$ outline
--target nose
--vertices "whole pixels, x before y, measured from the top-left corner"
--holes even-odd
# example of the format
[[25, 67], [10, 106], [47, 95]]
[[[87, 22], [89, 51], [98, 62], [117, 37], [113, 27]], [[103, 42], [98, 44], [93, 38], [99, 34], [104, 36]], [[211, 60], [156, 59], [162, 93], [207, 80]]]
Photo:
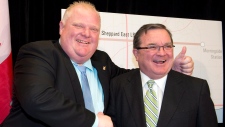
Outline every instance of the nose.
[[158, 51], [161, 51], [161, 47], [163, 51], [165, 51], [164, 46], [158, 46]]
[[88, 28], [84, 28], [86, 29], [83, 29], [82, 35], [86, 37], [89, 37], [90, 35], [90, 29]]
[[158, 49], [157, 54], [161, 55], [165, 55], [166, 53], [164, 47], [165, 46], [159, 46]]

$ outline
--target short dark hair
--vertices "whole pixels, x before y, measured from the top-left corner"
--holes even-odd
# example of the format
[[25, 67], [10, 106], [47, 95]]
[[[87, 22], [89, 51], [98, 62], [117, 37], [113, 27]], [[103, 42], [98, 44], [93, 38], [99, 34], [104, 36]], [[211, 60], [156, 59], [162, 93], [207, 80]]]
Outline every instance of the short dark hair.
[[135, 49], [140, 46], [141, 43], [140, 40], [141, 35], [144, 33], [146, 34], [148, 31], [149, 30], [159, 29], [163, 29], [167, 31], [171, 39], [172, 45], [173, 43], [173, 41], [171, 32], [167, 29], [165, 25], [157, 23], [158, 24], [146, 24], [139, 28], [139, 29], [136, 33], [133, 40], [133, 48]]

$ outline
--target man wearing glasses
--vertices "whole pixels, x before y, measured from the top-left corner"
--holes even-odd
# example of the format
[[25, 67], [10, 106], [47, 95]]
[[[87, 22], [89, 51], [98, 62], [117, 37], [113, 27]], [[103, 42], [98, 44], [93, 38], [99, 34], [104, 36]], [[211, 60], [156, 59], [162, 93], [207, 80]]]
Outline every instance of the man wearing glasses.
[[140, 69], [137, 69], [117, 77], [112, 80], [110, 86], [110, 100], [109, 107], [107, 110], [107, 115], [111, 116], [114, 126], [115, 127], [188, 127], [217, 127], [218, 124], [213, 102], [211, 98], [208, 84], [206, 80], [193, 77], [171, 70], [174, 61], [173, 48], [174, 48], [172, 36], [169, 30], [163, 24], [146, 24], [141, 27], [134, 36], [133, 45], [133, 53], [138, 63]]

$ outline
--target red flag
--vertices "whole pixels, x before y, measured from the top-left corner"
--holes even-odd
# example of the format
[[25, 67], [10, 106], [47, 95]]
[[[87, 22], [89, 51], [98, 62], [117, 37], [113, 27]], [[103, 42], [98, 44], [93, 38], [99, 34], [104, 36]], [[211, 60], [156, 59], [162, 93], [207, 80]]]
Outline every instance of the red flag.
[[9, 113], [11, 106], [10, 107], [12, 92], [12, 58], [11, 49], [10, 30], [9, 15], [8, 4], [8, 0], [0, 0], [0, 125], [2, 122], [6, 117]]

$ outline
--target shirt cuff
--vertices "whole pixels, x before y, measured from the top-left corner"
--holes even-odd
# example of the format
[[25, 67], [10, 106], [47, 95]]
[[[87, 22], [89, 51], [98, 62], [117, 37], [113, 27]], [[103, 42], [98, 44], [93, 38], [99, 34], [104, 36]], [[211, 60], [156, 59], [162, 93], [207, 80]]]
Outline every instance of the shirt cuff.
[[96, 117], [95, 116], [95, 121], [92, 127], [98, 127], [99, 120], [98, 119], [97, 115], [95, 115]]

